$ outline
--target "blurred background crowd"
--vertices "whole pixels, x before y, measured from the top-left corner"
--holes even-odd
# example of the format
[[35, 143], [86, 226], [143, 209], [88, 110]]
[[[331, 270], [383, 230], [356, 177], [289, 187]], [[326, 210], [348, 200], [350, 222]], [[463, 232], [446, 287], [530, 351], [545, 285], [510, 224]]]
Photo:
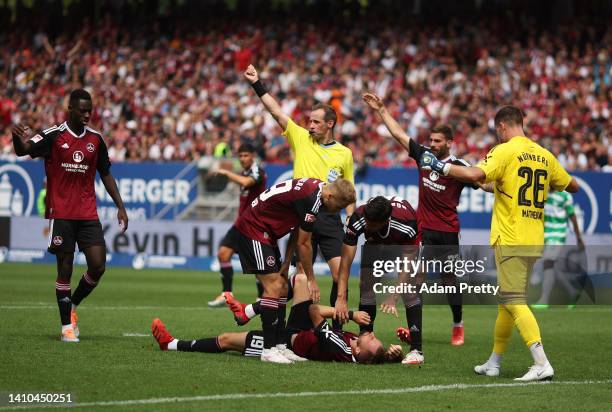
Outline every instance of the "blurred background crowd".
[[361, 101], [363, 91], [372, 91], [384, 97], [388, 108], [409, 134], [425, 144], [430, 126], [446, 122], [455, 129], [455, 154], [475, 164], [496, 143], [492, 119], [498, 107], [509, 103], [522, 107], [526, 116], [526, 133], [553, 152], [568, 170], [612, 170], [612, 48], [611, 1], [479, 1], [453, 2], [412, 0], [408, 1], [214, 1], [24, 1], [2, 2], [0, 25], [0, 85], [0, 157], [13, 157], [10, 132], [12, 122], [25, 122], [33, 128], [43, 128], [64, 121], [67, 93], [75, 87], [86, 87], [95, 101], [91, 127], [103, 133], [113, 162], [194, 160], [206, 155], [231, 156], [244, 140], [254, 143], [262, 159], [270, 163], [291, 163], [288, 144], [241, 74], [248, 64], [254, 63], [268, 88], [297, 123], [305, 124], [311, 106], [317, 102], [330, 103], [339, 113], [336, 138], [350, 147], [359, 166], [415, 166], [402, 149], [392, 141], [379, 120]]

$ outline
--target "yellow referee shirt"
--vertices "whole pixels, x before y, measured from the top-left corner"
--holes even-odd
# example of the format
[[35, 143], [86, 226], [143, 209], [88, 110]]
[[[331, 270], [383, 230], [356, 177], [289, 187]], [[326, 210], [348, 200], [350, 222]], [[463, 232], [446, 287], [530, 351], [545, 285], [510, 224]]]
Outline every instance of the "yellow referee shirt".
[[[495, 182], [495, 199], [492, 218], [490, 239], [491, 245], [544, 245], [544, 205], [550, 188], [556, 191], [563, 191], [571, 181], [571, 177], [550, 152], [528, 138], [523, 136], [515, 136], [507, 142], [494, 147], [477, 166], [486, 173], [486, 183]], [[533, 255], [538, 255], [542, 248], [531, 248]]]
[[353, 163], [353, 159], [351, 150], [338, 142], [334, 142], [327, 145], [320, 144], [313, 140], [307, 130], [299, 126], [289, 119], [286, 129], [283, 134], [288, 140], [294, 155], [294, 159], [293, 178], [315, 178], [330, 183], [341, 177], [354, 183]]

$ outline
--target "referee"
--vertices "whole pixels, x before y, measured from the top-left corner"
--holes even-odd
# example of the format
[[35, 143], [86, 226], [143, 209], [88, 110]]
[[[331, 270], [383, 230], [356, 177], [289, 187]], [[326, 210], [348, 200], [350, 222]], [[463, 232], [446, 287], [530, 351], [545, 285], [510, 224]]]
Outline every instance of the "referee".
[[[312, 107], [308, 124], [308, 129], [298, 126], [287, 114], [283, 113], [279, 104], [268, 92], [266, 88], [259, 79], [257, 71], [253, 65], [249, 65], [244, 74], [265, 107], [283, 130], [283, 134], [287, 138], [294, 156], [293, 178], [316, 178], [329, 183], [339, 178], [344, 178], [354, 184], [353, 159], [351, 150], [334, 139], [333, 131], [337, 121], [337, 114], [331, 106], [323, 104], [317, 104]], [[322, 211], [317, 215], [312, 236], [313, 260], [316, 256], [318, 247], [328, 264], [333, 278], [333, 284], [330, 296], [330, 305], [334, 307], [337, 296], [338, 279], [341, 251], [344, 234], [343, 225], [339, 213], [328, 213]], [[347, 219], [353, 214], [355, 204], [346, 207]]]

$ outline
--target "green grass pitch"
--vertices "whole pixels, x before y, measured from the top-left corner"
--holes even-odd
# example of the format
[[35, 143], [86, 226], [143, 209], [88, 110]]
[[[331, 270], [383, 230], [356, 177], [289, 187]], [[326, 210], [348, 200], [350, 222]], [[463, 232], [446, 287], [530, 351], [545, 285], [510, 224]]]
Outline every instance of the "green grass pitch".
[[[212, 354], [161, 352], [150, 334], [151, 320], [159, 315], [176, 337], [188, 339], [216, 335], [222, 331], [239, 331], [227, 309], [208, 309], [205, 303], [219, 292], [220, 283], [218, 274], [198, 272], [109, 268], [100, 285], [79, 309], [81, 336], [79, 345], [59, 342], [59, 322], [54, 290], [55, 268], [49, 265], [1, 264], [0, 269], [0, 327], [2, 342], [0, 353], [0, 393], [49, 392], [74, 394], [78, 410], [129, 411], [172, 410], [342, 410], [346, 409], [375, 410], [561, 410], [579, 408], [583, 411], [608, 410], [612, 402], [612, 328], [610, 324], [612, 307], [580, 306], [573, 310], [555, 308], [537, 313], [547, 353], [557, 373], [552, 384], [516, 385], [511, 379], [523, 374], [531, 364], [531, 356], [516, 331], [504, 360], [501, 378], [494, 379], [474, 375], [473, 366], [486, 360], [491, 348], [496, 307], [465, 307], [466, 345], [458, 348], [450, 346], [451, 314], [446, 306], [426, 306], [424, 310], [424, 348], [426, 363], [420, 368], [396, 364], [371, 366], [309, 362], [290, 365], [263, 364], [258, 360], [234, 354]], [[396, 342], [394, 329], [406, 323], [401, 310], [399, 319], [379, 313], [375, 331], [386, 345]], [[237, 274], [235, 278], [235, 294], [245, 302], [255, 297], [253, 277]], [[331, 278], [324, 277], [319, 280], [324, 297], [328, 294]], [[356, 307], [356, 281], [352, 278], [351, 306]], [[74, 289], [84, 268], [76, 268], [73, 283]], [[261, 325], [257, 319], [246, 326], [255, 329]], [[0, 412], [10, 406], [3, 402]]]

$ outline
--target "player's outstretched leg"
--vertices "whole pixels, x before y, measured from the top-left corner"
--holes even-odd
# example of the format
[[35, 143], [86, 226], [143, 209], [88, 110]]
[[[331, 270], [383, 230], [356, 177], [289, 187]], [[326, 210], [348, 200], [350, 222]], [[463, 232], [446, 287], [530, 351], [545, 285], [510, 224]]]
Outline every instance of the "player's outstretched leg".
[[72, 297], [71, 320], [75, 334], [79, 335], [79, 330], [77, 322], [78, 318], [76, 311], [78, 306], [96, 287], [105, 271], [106, 255], [106, 247], [103, 245], [93, 245], [83, 250], [87, 263], [87, 271], [80, 279], [79, 284]]
[[56, 257], [57, 263], [56, 294], [62, 328], [61, 331], [61, 340], [65, 342], [79, 342], [78, 336], [75, 331], [71, 321], [71, 312], [72, 302], [70, 280], [72, 275], [74, 255], [73, 253], [65, 253], [57, 252]]
[[242, 351], [244, 350], [247, 333], [225, 333], [216, 337], [193, 340], [180, 340], [173, 337], [167, 330], [166, 326], [159, 318], [155, 318], [152, 323], [151, 328], [152, 333], [161, 350], [173, 350], [191, 352], [218, 353], [229, 351]]

